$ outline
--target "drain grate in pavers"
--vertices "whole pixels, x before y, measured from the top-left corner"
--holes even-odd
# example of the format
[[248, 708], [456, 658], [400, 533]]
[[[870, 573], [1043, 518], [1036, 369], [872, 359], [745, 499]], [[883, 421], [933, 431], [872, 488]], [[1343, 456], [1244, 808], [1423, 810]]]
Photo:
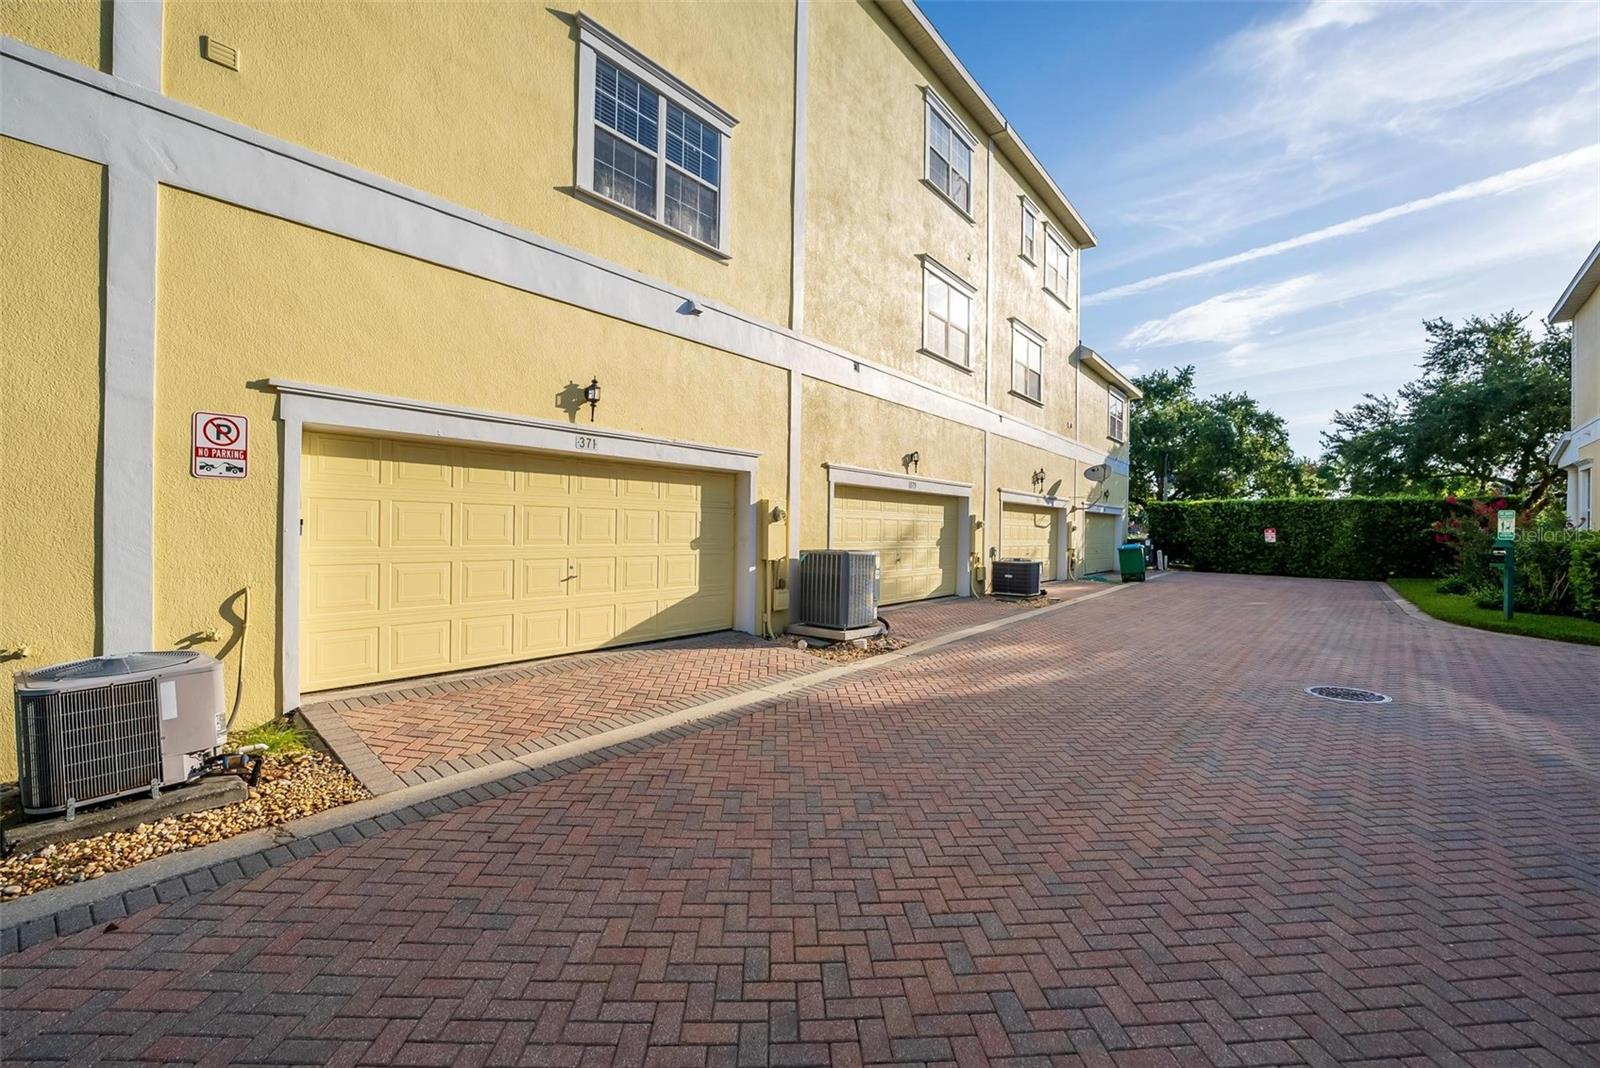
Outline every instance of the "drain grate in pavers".
[[1366, 689], [1328, 685], [1318, 685], [1305, 688], [1305, 692], [1313, 696], [1329, 700], [1347, 703], [1375, 704], [1390, 703], [1392, 699], [1387, 695]]

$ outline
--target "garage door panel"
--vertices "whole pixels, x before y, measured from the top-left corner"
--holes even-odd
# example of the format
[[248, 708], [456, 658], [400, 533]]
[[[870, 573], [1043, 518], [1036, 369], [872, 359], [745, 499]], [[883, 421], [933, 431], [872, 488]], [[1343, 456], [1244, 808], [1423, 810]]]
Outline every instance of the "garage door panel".
[[390, 545], [397, 548], [429, 548], [450, 546], [453, 541], [453, 509], [448, 501], [403, 499], [391, 501]]
[[955, 498], [865, 488], [840, 486], [835, 489], [833, 545], [840, 548], [879, 552], [880, 580], [880, 603], [887, 604], [953, 594], [956, 588], [956, 538], [959, 506]]
[[486, 503], [474, 501], [469, 501], [461, 505], [462, 524], [460, 545], [467, 548], [498, 548], [512, 546], [515, 542], [515, 507], [510, 504]]
[[568, 609], [561, 608], [550, 610], [522, 613], [519, 617], [518, 646], [517, 651], [519, 655], [530, 656], [548, 655], [563, 652], [568, 648]]
[[308, 691], [729, 627], [733, 618], [734, 477], [722, 474], [443, 444], [308, 433], [303, 447], [302, 638], [303, 687]]
[[461, 604], [474, 605], [514, 600], [514, 563], [511, 559], [499, 560], [466, 560], [461, 563]]
[[424, 491], [448, 491], [453, 487], [454, 469], [452, 450], [448, 447], [396, 441], [387, 443], [390, 461], [391, 483], [398, 489], [408, 489]]
[[417, 609], [446, 608], [452, 604], [453, 566], [449, 560], [401, 561], [389, 566], [390, 607], [401, 611]]
[[389, 628], [390, 642], [388, 667], [396, 671], [423, 673], [446, 670], [453, 660], [451, 645], [452, 631], [451, 621], [447, 618], [395, 625]]
[[522, 544], [530, 546], [566, 546], [569, 541], [570, 509], [563, 505], [529, 505], [522, 508]]
[[494, 662], [509, 659], [514, 653], [513, 633], [515, 620], [511, 614], [470, 615], [458, 621], [456, 631], [460, 647], [460, 660], [470, 663]]
[[375, 563], [342, 563], [319, 565], [309, 568], [307, 574], [307, 609], [310, 614], [320, 616], [350, 612], [375, 611], [380, 607], [379, 584], [380, 567]]
[[309, 512], [309, 524], [312, 536], [321, 546], [333, 548], [377, 549], [380, 543], [380, 502], [376, 499], [354, 499], [320, 498], [312, 500]]
[[308, 642], [307, 670], [310, 677], [333, 685], [362, 681], [378, 675], [379, 669], [380, 628], [375, 625], [342, 629], [320, 629], [312, 633]]
[[614, 546], [617, 542], [617, 511], [611, 508], [580, 507], [575, 510], [573, 544], [580, 546]]

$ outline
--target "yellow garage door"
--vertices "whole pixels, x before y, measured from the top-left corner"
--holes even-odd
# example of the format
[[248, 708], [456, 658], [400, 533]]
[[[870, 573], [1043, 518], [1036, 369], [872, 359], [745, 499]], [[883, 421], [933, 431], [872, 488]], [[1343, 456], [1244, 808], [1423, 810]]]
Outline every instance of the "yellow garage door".
[[1057, 555], [1057, 509], [1004, 502], [1002, 506], [1001, 557], [1022, 558], [1040, 561], [1042, 565], [1041, 574], [1046, 581], [1058, 578]]
[[1116, 542], [1117, 516], [1089, 512], [1086, 517], [1083, 573], [1090, 574], [1111, 571], [1116, 568]]
[[307, 691], [432, 673], [727, 628], [733, 620], [734, 479], [728, 475], [430, 443], [317, 433], [306, 435], [303, 452], [301, 635], [302, 685]]
[[833, 548], [878, 551], [881, 572], [880, 605], [954, 594], [956, 586], [957, 499], [860, 487], [841, 486], [835, 489]]

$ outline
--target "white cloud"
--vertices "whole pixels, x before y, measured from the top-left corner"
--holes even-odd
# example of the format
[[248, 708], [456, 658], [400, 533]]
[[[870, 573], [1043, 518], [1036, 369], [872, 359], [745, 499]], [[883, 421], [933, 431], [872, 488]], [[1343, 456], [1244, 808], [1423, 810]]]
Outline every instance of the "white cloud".
[[1170, 271], [1089, 295], [1083, 301], [1089, 305], [1141, 293], [1175, 281], [1201, 276], [1337, 238], [1359, 234], [1383, 223], [1445, 205], [1512, 192], [1577, 171], [1600, 171], [1600, 144], [1590, 146], [1550, 158], [1382, 210], [1371, 212], [1291, 238], [1256, 247], [1239, 253], [1174, 271]]
[[[1541, 255], [1586, 247], [1591, 235], [1574, 229], [1574, 220], [1594, 217], [1594, 192], [1585, 184], [1580, 187], [1548, 186], [1524, 193], [1520, 201], [1489, 217], [1474, 212], [1455, 220], [1450, 228], [1432, 228], [1404, 244], [1384, 248], [1380, 259], [1357, 253], [1341, 267], [1226, 291], [1136, 326], [1123, 339], [1122, 346], [1134, 348], [1187, 344], [1234, 346], [1223, 355], [1231, 366], [1250, 362], [1254, 351], [1240, 346], [1270, 334], [1278, 323], [1305, 313], [1379, 295], [1384, 296], [1386, 306], [1403, 305], [1414, 289], [1435, 289], [1442, 280], [1482, 272]], [[1479, 311], [1502, 310], [1492, 306]]]
[[1316, 275], [1304, 275], [1283, 281], [1226, 292], [1158, 319], [1147, 321], [1134, 328], [1122, 341], [1123, 346], [1134, 348], [1201, 342], [1226, 342], [1243, 340], [1267, 323], [1306, 300], [1313, 291], [1317, 281]]

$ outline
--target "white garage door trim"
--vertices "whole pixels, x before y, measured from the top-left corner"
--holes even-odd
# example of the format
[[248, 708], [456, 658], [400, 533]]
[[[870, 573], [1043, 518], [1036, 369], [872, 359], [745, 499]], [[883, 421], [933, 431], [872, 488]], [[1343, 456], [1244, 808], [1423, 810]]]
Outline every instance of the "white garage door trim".
[[828, 472], [827, 527], [828, 548], [832, 548], [834, 540], [834, 488], [840, 485], [876, 488], [958, 499], [955, 589], [957, 596], [971, 596], [971, 507], [972, 485], [967, 483], [894, 473], [832, 463], [825, 463]]
[[1001, 509], [1001, 538], [997, 540], [997, 546], [1003, 556], [1004, 505], [1008, 503], [1054, 509], [1057, 514], [1055, 528], [1055, 545], [1056, 573], [1052, 576], [1046, 576], [1047, 581], [1051, 579], [1060, 580], [1068, 577], [1064, 572], [1069, 569], [1071, 526], [1070, 503], [1065, 499], [1046, 494], [1000, 489], [999, 494]]
[[756, 633], [756, 525], [755, 472], [760, 453], [609, 430], [585, 424], [563, 424], [492, 412], [270, 378], [267, 385], [279, 394], [279, 419], [284, 424], [283, 465], [280, 474], [283, 558], [279, 576], [281, 708], [286, 713], [300, 707], [300, 547], [302, 442], [305, 429], [350, 430], [489, 445], [576, 456], [611, 459], [734, 473], [736, 509], [734, 629]]

